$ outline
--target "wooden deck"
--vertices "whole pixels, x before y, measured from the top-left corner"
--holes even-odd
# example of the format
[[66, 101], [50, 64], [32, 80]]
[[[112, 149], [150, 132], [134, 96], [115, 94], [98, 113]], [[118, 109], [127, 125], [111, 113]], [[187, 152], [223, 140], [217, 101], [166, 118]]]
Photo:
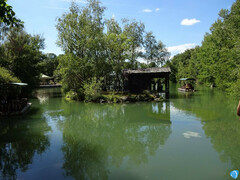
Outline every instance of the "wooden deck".
[[53, 88], [62, 87], [62, 85], [58, 84], [54, 85], [40, 85], [39, 88]]

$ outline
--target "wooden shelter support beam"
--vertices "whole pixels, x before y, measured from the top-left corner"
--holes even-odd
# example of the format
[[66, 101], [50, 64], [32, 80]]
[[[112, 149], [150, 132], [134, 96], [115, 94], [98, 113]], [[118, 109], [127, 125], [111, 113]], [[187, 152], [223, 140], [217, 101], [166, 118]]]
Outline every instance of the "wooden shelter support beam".
[[165, 91], [166, 95], [166, 99], [169, 99], [169, 93], [170, 95], [169, 90], [169, 75], [165, 76], [165, 89], [166, 87]]

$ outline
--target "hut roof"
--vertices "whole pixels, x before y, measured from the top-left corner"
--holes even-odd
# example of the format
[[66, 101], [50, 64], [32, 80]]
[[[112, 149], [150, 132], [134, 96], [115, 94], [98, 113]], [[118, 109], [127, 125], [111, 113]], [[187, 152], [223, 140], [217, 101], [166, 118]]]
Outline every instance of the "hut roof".
[[48, 76], [44, 74], [41, 74], [40, 80], [41, 78], [42, 80], [45, 79], [53, 79], [53, 77]]
[[8, 83], [4, 84], [0, 84], [0, 86], [27, 86], [29, 84], [25, 83]]
[[142, 73], [146, 74], [149, 73], [147, 74], [156, 73], [170, 73], [171, 71], [170, 67], [163, 67], [165, 68], [159, 67], [155, 67], [151, 68], [142, 69], [132, 70], [128, 70], [130, 69], [124, 70], [124, 73], [133, 74], [142, 74]]

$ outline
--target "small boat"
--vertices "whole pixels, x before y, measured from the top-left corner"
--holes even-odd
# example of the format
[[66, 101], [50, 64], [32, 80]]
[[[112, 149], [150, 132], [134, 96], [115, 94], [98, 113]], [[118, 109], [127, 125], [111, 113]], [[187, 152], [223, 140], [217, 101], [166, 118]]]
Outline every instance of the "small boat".
[[196, 80], [193, 78], [181, 78], [180, 80], [180, 84], [182, 84], [182, 85], [179, 89], [178, 87], [178, 91], [185, 92], [194, 92], [195, 90], [192, 84], [193, 80], [194, 81]]

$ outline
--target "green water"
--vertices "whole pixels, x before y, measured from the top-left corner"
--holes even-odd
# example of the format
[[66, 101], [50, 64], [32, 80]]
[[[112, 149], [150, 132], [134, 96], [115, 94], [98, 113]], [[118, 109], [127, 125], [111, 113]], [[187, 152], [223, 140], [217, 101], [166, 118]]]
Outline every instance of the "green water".
[[32, 106], [27, 115], [21, 118], [9, 119], [1, 119], [0, 124], [0, 179], [6, 178], [23, 180], [62, 179], [112, 179], [117, 180], [134, 179], [148, 179], [152, 180], [167, 179], [231, 179], [229, 173], [233, 170], [240, 170], [240, 122], [236, 114], [237, 100], [228, 98], [220, 91], [197, 87], [199, 91], [193, 94], [178, 93], [176, 85], [171, 85], [171, 97], [169, 102], [151, 102], [147, 103], [103, 105], [90, 103], [68, 102], [63, 99], [59, 89], [42, 89], [34, 92], [34, 98], [30, 99]]

